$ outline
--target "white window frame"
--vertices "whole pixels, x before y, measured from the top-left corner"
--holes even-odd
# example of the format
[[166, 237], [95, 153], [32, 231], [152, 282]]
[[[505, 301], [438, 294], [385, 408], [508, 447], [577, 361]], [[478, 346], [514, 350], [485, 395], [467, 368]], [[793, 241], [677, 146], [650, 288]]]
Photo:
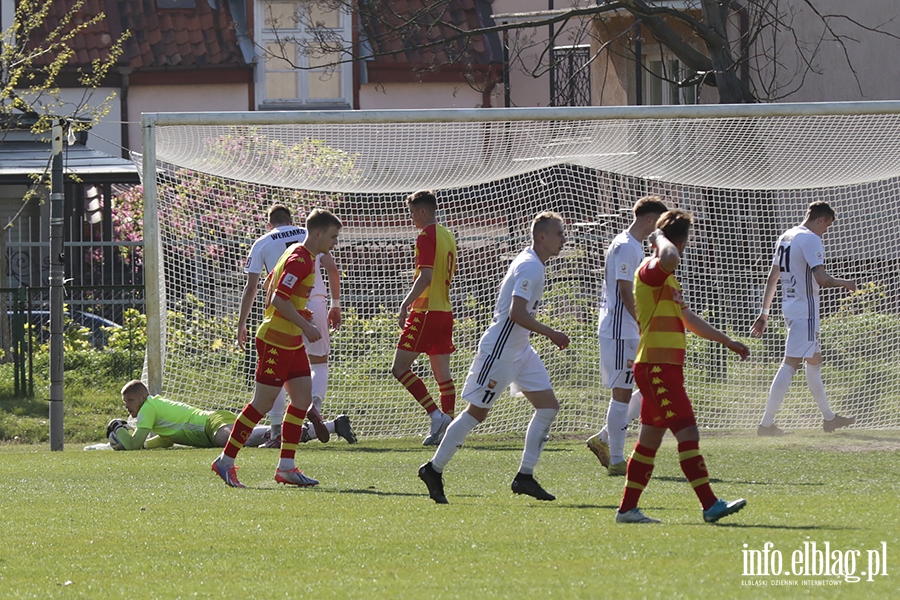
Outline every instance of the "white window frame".
[[[275, 0], [255, 0], [254, 5], [255, 14], [254, 23], [256, 46], [256, 100], [257, 108], [263, 110], [296, 109], [351, 108], [353, 96], [353, 74], [352, 63], [343, 63], [334, 68], [329, 77], [338, 77], [340, 85], [340, 96], [329, 98], [309, 98], [309, 77], [315, 74], [317, 70], [296, 69], [298, 98], [284, 99], [269, 99], [266, 94], [267, 60], [265, 54], [266, 43], [275, 42], [275, 36], [265, 22], [266, 7]], [[352, 43], [352, 15], [341, 12], [338, 30], [347, 47]], [[281, 38], [288, 37], [303, 38], [308, 37], [308, 29], [299, 23], [296, 28], [277, 30], [283, 32]], [[305, 56], [297, 56], [294, 63], [304, 68], [309, 65], [309, 59]], [[296, 5], [304, 4], [304, 0], [297, 0]], [[281, 61], [285, 68], [289, 68], [288, 63]]]
[[680, 105], [699, 104], [699, 84], [688, 87], [679, 87], [674, 84], [657, 77], [654, 73], [662, 74], [662, 64], [666, 65], [665, 76], [669, 79], [684, 79], [687, 68], [674, 56], [666, 52], [644, 53], [642, 74], [643, 80], [643, 96], [642, 100], [645, 105]]

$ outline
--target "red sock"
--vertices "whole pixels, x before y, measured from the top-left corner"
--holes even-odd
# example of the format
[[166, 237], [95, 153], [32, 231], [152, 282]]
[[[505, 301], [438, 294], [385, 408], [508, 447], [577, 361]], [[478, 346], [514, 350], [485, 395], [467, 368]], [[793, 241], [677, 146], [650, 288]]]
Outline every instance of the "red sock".
[[440, 395], [441, 411], [451, 416], [454, 416], [456, 397], [456, 391], [453, 379], [451, 379], [443, 382], [439, 382]]
[[430, 414], [438, 409], [422, 380], [410, 370], [408, 370], [402, 374], [397, 378], [400, 382], [414, 397], [419, 404]]
[[248, 403], [236, 419], [233, 425], [230, 437], [224, 449], [223, 453], [231, 458], [235, 458], [256, 425], [262, 419], [263, 415], [256, 410], [252, 405]]
[[300, 409], [289, 403], [286, 408], [286, 412], [282, 427], [282, 440], [280, 458], [285, 459], [294, 459], [302, 434], [302, 427], [307, 414], [307, 410]]
[[637, 443], [633, 453], [628, 461], [626, 475], [626, 482], [622, 500], [618, 512], [626, 512], [637, 507], [642, 492], [649, 482], [654, 466], [656, 451]]
[[679, 459], [681, 468], [701, 503], [704, 510], [708, 509], [716, 502], [717, 498], [713, 492], [709, 483], [709, 476], [703, 456], [699, 453], [699, 441], [687, 441], [678, 444]]

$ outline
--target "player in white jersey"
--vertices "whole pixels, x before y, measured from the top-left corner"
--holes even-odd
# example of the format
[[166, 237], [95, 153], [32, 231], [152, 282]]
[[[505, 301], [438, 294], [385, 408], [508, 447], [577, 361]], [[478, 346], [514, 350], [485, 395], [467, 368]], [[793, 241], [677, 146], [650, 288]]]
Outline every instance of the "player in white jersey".
[[443, 491], [442, 472], [471, 431], [486, 418], [496, 398], [511, 386], [514, 392], [521, 392], [536, 409], [526, 431], [524, 451], [519, 470], [511, 485], [513, 493], [530, 495], [540, 500], [555, 500], [554, 496], [546, 492], [534, 478], [533, 473], [559, 408], [547, 371], [528, 339], [532, 332], [548, 337], [559, 349], [565, 349], [569, 343], [567, 335], [541, 323], [534, 317], [543, 292], [546, 261], [559, 254], [566, 241], [563, 218], [558, 213], [544, 212], [535, 217], [531, 226], [532, 245], [524, 250], [511, 264], [501, 284], [491, 323], [479, 342], [478, 352], [468, 373], [462, 396], [469, 405], [449, 425], [432, 460], [419, 468], [419, 477], [426, 483], [431, 499], [440, 504], [448, 503]]
[[[306, 307], [313, 313], [312, 322], [323, 336], [315, 342], [304, 340], [311, 367], [313, 405], [308, 414], [310, 421], [305, 425], [301, 440], [305, 442], [315, 437], [324, 442], [328, 441], [332, 432], [352, 443], [357, 442], [348, 418], [344, 414], [331, 421], [325, 422], [321, 416], [321, 404], [327, 390], [330, 343], [329, 328], [338, 329], [341, 323], [339, 270], [330, 254], [323, 254], [316, 257], [316, 278]], [[242, 294], [237, 336], [238, 343], [243, 348], [247, 340], [247, 321], [257, 293], [260, 276], [263, 272], [270, 273], [287, 248], [306, 239], [307, 228], [293, 225], [290, 211], [285, 205], [277, 204], [268, 209], [267, 222], [268, 232], [256, 240], [251, 248], [244, 271], [247, 275], [247, 281]], [[285, 412], [286, 394], [282, 388], [269, 414], [271, 425], [270, 435], [264, 446], [278, 448], [281, 442], [281, 427]], [[326, 288], [320, 271], [323, 265], [327, 272], [332, 301], [329, 310]]]
[[857, 291], [856, 281], [832, 277], [824, 270], [824, 250], [822, 238], [829, 227], [835, 220], [835, 212], [826, 202], [818, 201], [809, 205], [804, 222], [782, 234], [777, 243], [764, 294], [761, 313], [751, 328], [752, 335], [759, 338], [765, 331], [777, 284], [780, 279], [782, 288], [782, 309], [788, 331], [783, 361], [771, 385], [765, 411], [757, 432], [759, 436], [781, 436], [786, 433], [774, 424], [775, 417], [782, 404], [794, 375], [801, 362], [805, 359], [807, 384], [823, 417], [823, 427], [826, 433], [854, 424], [856, 418], [836, 415], [829, 406], [821, 374], [823, 360], [819, 345], [819, 287], [842, 287], [848, 291]]
[[640, 334], [636, 318], [633, 290], [634, 274], [644, 257], [642, 240], [655, 230], [657, 220], [668, 209], [658, 196], [646, 196], [637, 201], [633, 208], [634, 217], [630, 227], [616, 236], [608, 247], [605, 258], [604, 279], [600, 297], [600, 316], [598, 329], [601, 363], [601, 378], [603, 386], [611, 390], [606, 423], [601, 431], [587, 439], [587, 446], [597, 457], [610, 476], [625, 476], [627, 464], [624, 455], [627, 425], [640, 416], [642, 394], [635, 390], [632, 369], [636, 355]]

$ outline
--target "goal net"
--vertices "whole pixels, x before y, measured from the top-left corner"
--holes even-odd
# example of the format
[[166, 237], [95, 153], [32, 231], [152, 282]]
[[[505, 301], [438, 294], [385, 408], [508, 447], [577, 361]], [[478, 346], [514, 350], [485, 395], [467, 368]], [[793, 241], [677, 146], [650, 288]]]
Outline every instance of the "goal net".
[[[322, 409], [326, 416], [348, 414], [360, 435], [376, 437], [426, 434], [424, 412], [389, 371], [398, 336], [397, 307], [413, 282], [415, 231], [404, 198], [416, 189], [435, 189], [440, 202], [439, 221], [456, 233], [459, 268], [451, 290], [455, 321], [453, 376], [460, 392], [480, 336], [489, 322], [499, 283], [512, 259], [529, 244], [528, 223], [541, 210], [555, 210], [565, 217], [569, 241], [560, 257], [550, 260], [539, 319], [568, 334], [572, 345], [560, 352], [541, 336], [531, 338], [548, 369], [561, 405], [555, 432], [598, 430], [605, 421], [609, 392], [600, 385], [597, 310], [607, 244], [631, 222], [631, 207], [640, 196], [653, 195], [695, 214], [695, 231], [678, 273], [691, 309], [752, 348], [752, 357], [743, 363], [722, 347], [689, 334], [686, 384], [702, 428], [751, 429], [759, 423], [772, 379], [783, 356], [785, 330], [778, 293], [765, 336], [750, 338], [778, 235], [800, 222], [810, 201], [828, 200], [839, 216], [825, 237], [827, 272], [859, 281], [859, 293], [822, 289], [821, 345], [825, 360], [823, 378], [833, 410], [856, 417], [858, 428], [900, 427], [900, 304], [896, 237], [884, 230], [900, 210], [900, 103], [539, 109], [191, 114], [144, 114], [146, 267], [148, 275], [148, 379], [152, 391], [202, 407], [238, 410], [253, 397], [254, 349], [240, 350], [235, 341], [245, 262], [252, 242], [265, 231], [265, 212], [274, 202], [288, 205], [299, 223], [314, 206], [330, 207], [345, 223], [334, 256], [341, 272], [343, 326], [332, 335], [329, 390]], [[778, 417], [780, 427], [821, 428], [821, 417], [799, 369]], [[479, 431], [496, 433], [524, 431], [531, 411], [526, 399], [505, 396]], [[439, 392], [424, 355], [413, 367], [436, 398]], [[262, 317], [263, 301], [260, 293], [248, 323], [252, 334]]]

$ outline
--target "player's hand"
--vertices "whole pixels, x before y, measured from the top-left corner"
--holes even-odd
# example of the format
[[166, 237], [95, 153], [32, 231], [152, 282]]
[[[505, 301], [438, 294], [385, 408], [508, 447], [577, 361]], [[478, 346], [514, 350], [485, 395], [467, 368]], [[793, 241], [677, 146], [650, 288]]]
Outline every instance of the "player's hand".
[[742, 361], [750, 356], [750, 351], [748, 347], [744, 344], [740, 342], [733, 340], [729, 339], [729, 341], [725, 344], [728, 349], [738, 354]]
[[751, 327], [751, 335], [758, 338], [762, 336], [766, 329], [768, 317], [764, 315], [760, 315], [756, 320]]
[[855, 281], [851, 280], [839, 280], [843, 283], [840, 284], [849, 292], [857, 292], [857, 285]]
[[341, 311], [340, 307], [331, 307], [328, 312], [327, 320], [329, 327], [333, 330], [337, 330], [340, 328], [342, 321]]
[[307, 327], [302, 327], [303, 333], [308, 341], [312, 343], [317, 341], [323, 337], [317, 327], [310, 322]]
[[570, 341], [568, 337], [565, 333], [559, 331], [553, 330], [548, 337], [553, 344], [557, 346], [561, 350], [563, 350], [569, 345]]
[[116, 418], [111, 420], [108, 424], [106, 432], [107, 439], [111, 434], [121, 428], [131, 429], [130, 428], [126, 420], [120, 418]]
[[398, 323], [401, 330], [405, 328], [405, 326], [408, 316], [408, 308], [402, 305], [401, 305], [398, 312]]
[[238, 324], [237, 342], [241, 350], [243, 350], [247, 341], [247, 329], [246, 324]]

